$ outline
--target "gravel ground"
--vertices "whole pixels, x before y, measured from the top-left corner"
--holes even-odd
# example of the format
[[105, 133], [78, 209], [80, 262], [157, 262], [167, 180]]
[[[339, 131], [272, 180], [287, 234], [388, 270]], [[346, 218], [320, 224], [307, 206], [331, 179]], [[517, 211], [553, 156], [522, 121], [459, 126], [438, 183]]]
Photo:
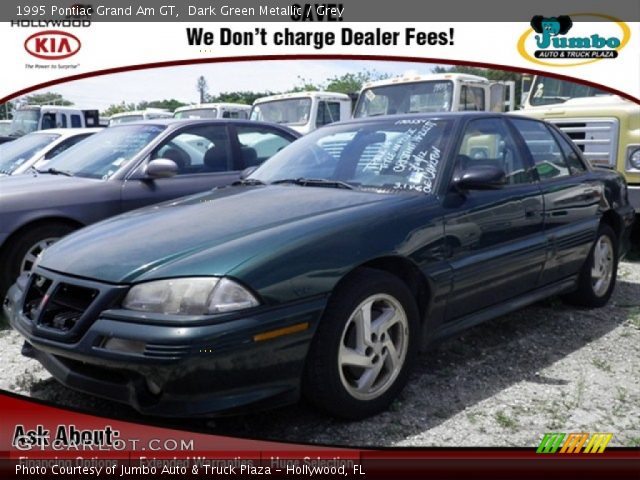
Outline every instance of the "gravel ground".
[[[208, 421], [174, 422], [144, 418], [168, 426], [203, 428], [212, 433], [256, 438], [353, 446], [536, 446], [544, 432], [551, 431], [614, 432], [611, 445], [640, 447], [640, 262], [621, 262], [616, 291], [609, 305], [599, 310], [580, 310], [567, 306], [554, 298], [478, 326], [440, 344], [420, 357], [408, 386], [388, 411], [366, 421], [344, 422], [328, 418], [303, 404], [259, 414]], [[129, 408], [67, 389], [59, 384], [36, 362], [20, 356], [21, 337], [5, 327], [0, 332], [0, 388], [9, 391], [100, 414], [134, 421], [142, 417]]]

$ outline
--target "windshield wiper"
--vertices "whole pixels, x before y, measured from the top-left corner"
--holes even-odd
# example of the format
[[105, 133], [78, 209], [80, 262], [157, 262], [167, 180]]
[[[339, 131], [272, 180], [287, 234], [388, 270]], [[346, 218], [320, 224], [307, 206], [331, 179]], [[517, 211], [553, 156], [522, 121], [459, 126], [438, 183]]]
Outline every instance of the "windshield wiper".
[[67, 171], [55, 169], [56, 168], [49, 168], [45, 170], [41, 170], [33, 168], [39, 173], [46, 173], [56, 175], [62, 175], [70, 177], [74, 176], [73, 175], [72, 173]]
[[233, 186], [241, 185], [246, 186], [267, 185], [265, 183], [260, 180], [253, 178], [245, 178], [247, 179], [243, 179], [233, 182], [232, 185]]
[[335, 188], [340, 188], [353, 190], [354, 186], [349, 184], [349, 183], [338, 180], [318, 179], [300, 178], [295, 179], [287, 179], [277, 180], [270, 183], [273, 185], [288, 183], [291, 183], [296, 185], [305, 186], [321, 186]]

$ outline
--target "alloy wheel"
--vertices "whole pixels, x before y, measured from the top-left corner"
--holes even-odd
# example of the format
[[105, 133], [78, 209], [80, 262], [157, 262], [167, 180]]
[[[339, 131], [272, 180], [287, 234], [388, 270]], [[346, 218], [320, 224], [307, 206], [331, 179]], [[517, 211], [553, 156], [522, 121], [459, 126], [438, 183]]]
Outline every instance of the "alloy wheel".
[[50, 237], [41, 240], [35, 244], [28, 250], [21, 263], [20, 270], [20, 274], [31, 271], [35, 263], [44, 250], [56, 242], [60, 238], [54, 237]]
[[601, 235], [594, 246], [593, 255], [593, 265], [591, 271], [592, 286], [594, 294], [599, 297], [605, 295], [609, 288], [612, 277], [614, 265], [614, 250], [612, 240], [606, 235]]
[[371, 400], [379, 397], [391, 387], [402, 369], [407, 354], [409, 330], [407, 316], [400, 302], [391, 296], [384, 294], [376, 294], [364, 300], [353, 312], [346, 323], [342, 336], [338, 353], [338, 365], [342, 384], [349, 394], [358, 400]]

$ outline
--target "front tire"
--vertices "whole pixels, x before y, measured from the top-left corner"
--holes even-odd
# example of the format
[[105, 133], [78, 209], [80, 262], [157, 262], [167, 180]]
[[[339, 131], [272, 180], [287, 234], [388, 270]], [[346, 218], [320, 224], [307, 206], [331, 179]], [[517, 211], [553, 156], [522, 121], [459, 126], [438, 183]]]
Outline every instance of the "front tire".
[[407, 380], [418, 350], [419, 334], [419, 315], [415, 300], [407, 287], [400, 279], [388, 273], [370, 269], [363, 269], [356, 272], [331, 297], [310, 348], [303, 380], [303, 393], [310, 402], [337, 417], [348, 419], [361, 419], [385, 409], [401, 391]]
[[618, 251], [617, 236], [611, 227], [602, 223], [599, 228], [595, 242], [579, 275], [577, 290], [569, 294], [565, 297], [568, 302], [574, 305], [590, 308], [600, 308], [607, 304], [614, 290], [617, 276], [618, 258]]

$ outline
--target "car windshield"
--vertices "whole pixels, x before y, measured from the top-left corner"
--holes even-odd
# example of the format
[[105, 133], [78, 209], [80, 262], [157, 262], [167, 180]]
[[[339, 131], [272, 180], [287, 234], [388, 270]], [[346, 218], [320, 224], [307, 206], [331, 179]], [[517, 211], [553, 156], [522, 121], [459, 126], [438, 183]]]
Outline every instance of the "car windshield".
[[217, 108], [199, 108], [197, 109], [193, 109], [180, 111], [175, 113], [175, 118], [180, 119], [186, 119], [193, 118], [197, 119], [202, 118], [217, 118]]
[[131, 114], [133, 115], [128, 115], [112, 118], [111, 119], [109, 125], [114, 125], [131, 122], [143, 120], [144, 119], [143, 115], [139, 114]]
[[75, 176], [106, 179], [122, 168], [138, 153], [163, 131], [165, 127], [156, 125], [124, 125], [106, 129], [84, 140], [79, 144], [63, 152], [47, 163], [46, 168], [60, 171]]
[[266, 183], [291, 183], [301, 185], [338, 186], [385, 191], [405, 191], [430, 193], [439, 173], [441, 160], [450, 136], [451, 120], [414, 118], [370, 123], [354, 123], [324, 127], [298, 140], [272, 157], [254, 172], [249, 179]]
[[13, 117], [9, 134], [13, 136], [21, 136], [38, 130], [38, 122], [40, 115], [40, 108], [28, 108], [26, 109], [18, 109], [13, 112]]
[[59, 134], [49, 133], [33, 133], [21, 137], [15, 140], [0, 145], [0, 174], [10, 174], [19, 167], [29, 160], [39, 151], [61, 136]]
[[600, 96], [610, 96], [611, 94], [593, 87], [576, 83], [540, 76], [535, 79], [530, 91], [530, 105], [537, 106], [563, 103], [573, 98], [578, 98]]
[[6, 122], [0, 121], [0, 136], [8, 136], [11, 130], [11, 124], [10, 122]]
[[311, 98], [293, 98], [291, 99], [286, 99], [270, 101], [254, 105], [251, 112], [250, 120], [263, 121], [289, 125], [304, 125], [308, 123], [310, 117], [311, 105]]
[[441, 112], [450, 111], [453, 97], [453, 82], [447, 81], [427, 81], [411, 83], [400, 83], [370, 88], [363, 90], [359, 97], [354, 116], [358, 118], [394, 114]]

